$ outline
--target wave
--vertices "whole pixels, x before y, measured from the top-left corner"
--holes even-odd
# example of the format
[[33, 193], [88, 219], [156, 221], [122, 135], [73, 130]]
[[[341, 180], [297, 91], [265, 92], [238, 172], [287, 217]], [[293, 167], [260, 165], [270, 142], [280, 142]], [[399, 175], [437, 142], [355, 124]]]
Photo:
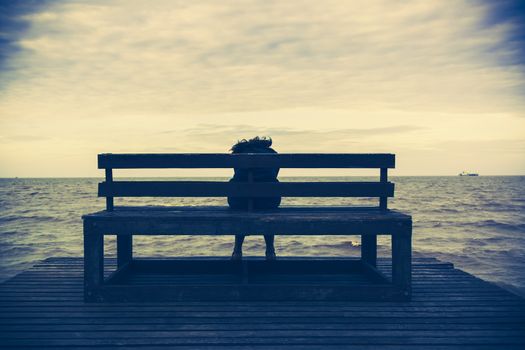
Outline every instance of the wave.
[[22, 221], [28, 221], [49, 222], [56, 222], [60, 221], [60, 219], [56, 217], [50, 216], [40, 216], [36, 215], [26, 216], [18, 216], [14, 215], [16, 216], [1, 216], [0, 219], [0, 224], [5, 222]]
[[498, 221], [490, 219], [486, 220], [484, 220], [479, 222], [473, 223], [473, 225], [479, 227], [492, 228], [502, 230], [508, 230], [520, 232], [525, 232], [525, 224], [511, 224]]

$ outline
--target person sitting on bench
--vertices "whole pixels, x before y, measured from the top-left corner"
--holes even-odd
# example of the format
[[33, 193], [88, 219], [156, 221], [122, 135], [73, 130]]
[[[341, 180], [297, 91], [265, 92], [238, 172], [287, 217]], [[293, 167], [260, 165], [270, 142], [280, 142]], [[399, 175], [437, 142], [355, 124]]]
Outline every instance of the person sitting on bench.
[[[256, 210], [275, 209], [280, 205], [281, 197], [246, 198], [234, 197], [228, 197], [228, 204], [231, 209], [236, 210]], [[250, 181], [259, 182], [278, 182], [277, 177], [280, 168], [259, 168], [253, 169], [235, 168], [233, 178], [229, 181], [236, 182], [246, 182]], [[233, 154], [244, 153], [278, 153], [271, 148], [272, 142], [272, 138], [256, 137], [249, 140], [244, 139], [236, 143], [231, 149]], [[266, 260], [274, 260], [276, 257], [274, 245], [274, 235], [266, 234], [264, 236], [266, 247]], [[242, 259], [242, 247], [245, 235], [235, 235], [235, 244], [232, 255], [232, 260], [238, 260]], [[249, 172], [252, 171], [252, 179], [249, 179]]]

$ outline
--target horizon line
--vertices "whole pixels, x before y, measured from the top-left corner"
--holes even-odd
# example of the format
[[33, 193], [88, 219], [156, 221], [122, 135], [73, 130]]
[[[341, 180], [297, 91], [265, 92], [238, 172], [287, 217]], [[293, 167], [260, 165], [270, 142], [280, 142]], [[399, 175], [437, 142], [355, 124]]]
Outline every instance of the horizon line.
[[[469, 177], [467, 178], [476, 177], [518, 177], [525, 176], [525, 174], [490, 174], [474, 176], [460, 176], [457, 174], [453, 175], [450, 174], [446, 175], [389, 175], [389, 177]], [[100, 176], [34, 176], [12, 177], [0, 177], [1, 180], [8, 179], [97, 179], [106, 177], [102, 175]], [[228, 178], [232, 176], [114, 176], [114, 178]], [[380, 175], [322, 175], [318, 176], [312, 175], [300, 175], [296, 176], [281, 176], [278, 178], [292, 178], [303, 177], [307, 178], [324, 177], [324, 178], [331, 177], [335, 178], [346, 177], [376, 177]]]

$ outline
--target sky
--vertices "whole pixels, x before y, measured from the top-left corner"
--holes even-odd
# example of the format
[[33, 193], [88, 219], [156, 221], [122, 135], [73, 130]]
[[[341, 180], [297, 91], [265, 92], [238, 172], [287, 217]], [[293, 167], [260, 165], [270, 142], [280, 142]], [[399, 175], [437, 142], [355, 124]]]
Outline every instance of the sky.
[[457, 0], [278, 1], [258, 0], [234, 1], [96, 1], [0, 1], [0, 177], [89, 177], [103, 174], [96, 167], [97, 153], [225, 153], [238, 139], [270, 135], [278, 152], [396, 153], [397, 164], [394, 175], [454, 175], [465, 170], [487, 175], [525, 175], [525, 2]]

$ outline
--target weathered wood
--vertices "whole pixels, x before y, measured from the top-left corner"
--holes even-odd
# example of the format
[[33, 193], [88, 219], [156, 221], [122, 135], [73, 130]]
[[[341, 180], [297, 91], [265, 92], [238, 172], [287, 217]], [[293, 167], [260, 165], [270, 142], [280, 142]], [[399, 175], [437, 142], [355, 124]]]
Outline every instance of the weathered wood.
[[[376, 235], [410, 236], [411, 216], [387, 210], [387, 198], [394, 195], [394, 185], [387, 180], [387, 170], [395, 166], [395, 155], [389, 154], [100, 154], [98, 167], [106, 170], [106, 181], [99, 184], [99, 195], [108, 198], [107, 210], [83, 216], [84, 221], [90, 224], [96, 232], [117, 235], [117, 264], [119, 272], [112, 274], [109, 282], [89, 289], [95, 294], [90, 300], [139, 300], [149, 296], [155, 300], [183, 300], [180, 298], [216, 298], [223, 300], [262, 299], [283, 299], [314, 300], [346, 298], [389, 300], [405, 300], [409, 298], [410, 279], [405, 276], [403, 282], [398, 275], [412, 273], [406, 266], [407, 252], [402, 243], [392, 247], [396, 252], [394, 278], [397, 283], [390, 283], [376, 267], [377, 249]], [[350, 235], [357, 234], [362, 236], [362, 261], [357, 273], [324, 276], [309, 274], [297, 270], [292, 272], [279, 262], [275, 265], [260, 265], [243, 262], [239, 265], [232, 265], [226, 273], [221, 263], [208, 268], [204, 275], [189, 276], [198, 268], [198, 263], [192, 262], [195, 266], [178, 275], [158, 275], [167, 268], [162, 267], [145, 275], [133, 275], [133, 270], [141, 267], [132, 260], [132, 235], [158, 235], [185, 234], [208, 235], [243, 235], [265, 234], [269, 232], [281, 235]], [[113, 181], [112, 170], [122, 168], [248, 168], [248, 182], [174, 181]], [[263, 168], [380, 168], [380, 182], [254, 182], [253, 171]], [[250, 198], [247, 211], [235, 211], [223, 207], [123, 208], [113, 209], [113, 197], [239, 197]], [[265, 211], [253, 211], [253, 197], [379, 197], [379, 208], [281, 208]], [[265, 270], [260, 266], [275, 266], [272, 274]], [[213, 285], [213, 289], [202, 288], [205, 284]], [[289, 272], [275, 273], [275, 269]], [[373, 287], [365, 282], [374, 282]], [[126, 289], [126, 284], [134, 286]]]
[[[114, 206], [114, 198], [111, 196], [106, 196], [106, 210], [111, 211], [113, 210]], [[113, 178], [112, 169], [108, 168], [106, 169], [105, 170], [105, 174], [106, 180], [105, 180], [107, 184], [111, 184], [113, 182]]]
[[[413, 300], [409, 302], [305, 301], [279, 301], [199, 302], [125, 303], [91, 304], [82, 302], [82, 266], [80, 258], [48, 259], [20, 276], [42, 277], [41, 287], [23, 291], [14, 288], [24, 280], [16, 277], [0, 286], [14, 293], [0, 293], [0, 348], [73, 348], [77, 347], [130, 348], [139, 346], [143, 348], [197, 346], [204, 348], [294, 348], [331, 348], [365, 348], [450, 350], [455, 349], [522, 349], [525, 345], [525, 319], [523, 315], [525, 300], [445, 264], [432, 260], [414, 259], [414, 285], [422, 288], [413, 288]], [[282, 271], [276, 264], [266, 265], [262, 259], [247, 258], [251, 272], [274, 274], [284, 277], [298, 269], [316, 272], [332, 272], [333, 277], [348, 267], [358, 267], [359, 263], [356, 259], [336, 258], [315, 258], [312, 263], [320, 264], [317, 269], [299, 264], [301, 258], [281, 258]], [[158, 269], [163, 274], [180, 271], [197, 261], [195, 272], [202, 274], [207, 265], [222, 264], [217, 270], [234, 264], [225, 258], [220, 261], [213, 257], [200, 258], [146, 259], [133, 260], [135, 267], [152, 283], [162, 276], [153, 276], [149, 273]], [[49, 291], [44, 288], [55, 283], [58, 274], [71, 285], [56, 285], [57, 291]], [[390, 261], [378, 258], [379, 269], [389, 270]], [[109, 257], [106, 262], [114, 268], [117, 260]]]
[[126, 264], [130, 263], [133, 257], [133, 236], [130, 234], [126, 235], [117, 235], [117, 266], [120, 267], [124, 266]]
[[411, 292], [411, 280], [412, 276], [411, 271], [411, 231], [409, 234], [401, 235], [392, 235], [392, 282], [396, 285], [404, 290], [407, 296], [410, 296]]
[[370, 301], [393, 300], [402, 301], [407, 300], [407, 295], [398, 288], [389, 284], [379, 285], [374, 284], [350, 285], [317, 284], [301, 285], [289, 285], [285, 284], [269, 285], [248, 284], [244, 283], [236, 284], [216, 284], [184, 285], [136, 285], [132, 287], [124, 285], [105, 285], [92, 290], [96, 300], [107, 302], [133, 302], [147, 301], [158, 302], [182, 300], [194, 301], [205, 300], [215, 301], [228, 300], [251, 300], [255, 301], [270, 300], [345, 300]]
[[377, 235], [361, 235], [361, 256], [362, 260], [366, 262], [372, 266], [377, 266]]
[[84, 221], [84, 293], [86, 301], [92, 301], [94, 297], [93, 290], [103, 284], [104, 275], [104, 254], [103, 252], [104, 248], [103, 244], [104, 240], [103, 234], [96, 230], [91, 222]]
[[[327, 343], [322, 345], [304, 344], [298, 344], [296, 343], [283, 345], [283, 344], [270, 343], [262, 341], [261, 343], [254, 345], [245, 345], [235, 344], [235, 349], [242, 350], [254, 350], [267, 349], [270, 347], [275, 350], [296, 350], [298, 349], [309, 350], [322, 348], [328, 350], [355, 349], [355, 348], [371, 350], [378, 347], [377, 346], [346, 344], [339, 344], [335, 345]], [[405, 350], [409, 349], [428, 350], [443, 350], [443, 345], [426, 345], [422, 346], [419, 344], [406, 345], [386, 344], [380, 347], [385, 350]], [[491, 345], [487, 344], [481, 345], [456, 345], [447, 345], [447, 349], [470, 350], [479, 350], [496, 349], [497, 345]], [[224, 343], [206, 346], [206, 349], [221, 350], [228, 350], [232, 348], [232, 344], [224, 345]], [[181, 345], [177, 344], [177, 350], [193, 350], [197, 346], [203, 349], [202, 344]], [[166, 345], [153, 345], [145, 347], [141, 346], [141, 350], [162, 350], [166, 348]], [[519, 345], [505, 344], [505, 350], [522, 350]], [[114, 346], [97, 345], [97, 349], [102, 350], [111, 350], [115, 348]], [[86, 348], [82, 346], [78, 347], [75, 346], [67, 348], [73, 350], [83, 350]], [[136, 348], [129, 346], [121, 349], [127, 350]], [[24, 349], [28, 349], [26, 346]]]
[[208, 197], [225, 197], [229, 196], [240, 197], [274, 197], [278, 196], [289, 197], [392, 197], [394, 193], [394, 183], [365, 182], [256, 182], [252, 183], [207, 181], [116, 181], [112, 182], [103, 182], [99, 184], [98, 195], [102, 197]]
[[[363, 271], [361, 261], [356, 259], [334, 258], [311, 258], [291, 259], [287, 257], [274, 261], [268, 261], [261, 259], [246, 259], [245, 263], [250, 265], [249, 270], [255, 274], [290, 274], [303, 273], [307, 272], [311, 274], [337, 274]], [[145, 274], [158, 273], [164, 273], [168, 272], [178, 274], [223, 274], [227, 273], [236, 274], [241, 271], [241, 262], [227, 259], [213, 258], [208, 259], [176, 258], [167, 260], [161, 259], [137, 259], [133, 261], [133, 267], [134, 271]]]
[[[275, 345], [317, 345], [318, 348], [327, 345], [368, 345], [373, 344], [376, 349], [378, 345], [420, 345], [424, 343], [431, 345], [474, 345], [483, 346], [490, 345], [504, 347], [523, 344], [525, 337], [521, 336], [500, 338], [480, 337], [462, 337], [451, 339], [447, 337], [402, 337], [396, 336], [371, 338], [367, 336], [363, 337], [347, 337], [343, 336], [335, 337], [312, 337], [305, 331], [302, 336], [278, 337], [271, 339], [256, 336], [250, 337], [249, 344], [267, 347]], [[117, 337], [119, 338], [78, 339], [74, 338], [69, 340], [68, 343], [75, 346], [85, 346], [87, 342], [91, 346], [114, 345], [124, 342], [131, 346], [158, 345], [176, 347], [187, 345], [200, 347], [204, 345], [210, 345], [234, 346], [245, 345], [248, 341], [243, 337], [229, 337], [225, 334], [221, 337], [205, 337], [194, 336], [180, 337], [159, 337], [147, 339]], [[10, 339], [5, 342], [7, 346], [25, 347], [30, 346], [42, 346], [44, 339]], [[51, 347], [64, 343], [62, 339], [46, 339], [45, 344]]]
[[311, 259], [305, 260], [251, 261], [210, 260], [206, 261], [180, 260], [170, 261], [134, 261], [123, 271], [125, 278], [114, 275], [101, 286], [92, 289], [93, 299], [99, 301], [122, 302], [139, 301], [218, 300], [344, 300], [348, 299], [359, 300], [407, 300], [404, 290], [390, 283], [380, 274], [373, 270], [364, 268], [361, 260], [341, 260]]
[[[200, 264], [195, 264], [198, 269], [183, 261], [159, 269], [160, 265], [150, 262], [140, 265], [137, 261], [130, 267], [135, 273], [126, 270], [127, 278], [123, 279], [115, 275], [112, 280], [119, 284], [107, 283], [91, 290], [94, 300], [118, 302], [139, 301], [200, 300], [342, 300], [350, 298], [356, 300], [407, 300], [403, 290], [394, 285], [390, 284], [379, 275], [369, 276], [371, 271], [358, 267], [360, 262], [324, 261], [320, 266], [316, 266], [320, 261], [298, 261], [252, 262], [253, 268], [245, 261], [241, 263], [222, 261], [223, 265], [213, 261]], [[326, 271], [327, 263], [341, 268], [331, 270], [331, 275], [318, 275], [322, 270]], [[347, 275], [352, 270], [359, 275]], [[343, 266], [348, 267], [341, 276]], [[211, 288], [202, 288], [208, 284]], [[357, 266], [352, 269], [348, 266]], [[183, 269], [190, 266], [188, 270]], [[222, 266], [221, 270], [216, 270]]]
[[[380, 170], [380, 182], [383, 183], [383, 184], [388, 182], [388, 168], [382, 167]], [[387, 206], [388, 196], [380, 196], [380, 205], [379, 205], [381, 210], [387, 210]]]
[[116, 211], [109, 213], [104, 210], [97, 212], [83, 215], [82, 218], [96, 218], [103, 217], [112, 218], [132, 216], [138, 216], [147, 217], [151, 215], [158, 217], [178, 215], [201, 217], [238, 215], [239, 217], [248, 216], [262, 216], [273, 215], [282, 217], [300, 215], [306, 218], [309, 216], [316, 216], [320, 217], [333, 215], [337, 215], [343, 217], [349, 216], [353, 218], [361, 216], [364, 220], [371, 219], [389, 218], [399, 220], [411, 220], [411, 216], [395, 210], [389, 210], [385, 212], [376, 207], [365, 207], [343, 206], [332, 205], [330, 206], [306, 206], [284, 205], [272, 210], [259, 210], [248, 213], [247, 211], [237, 210], [233, 210], [226, 206], [208, 206], [204, 205], [200, 206], [128, 206], [116, 207]]
[[104, 280], [104, 283], [110, 283], [117, 284], [121, 282], [123, 280], [129, 277], [129, 275], [131, 268], [131, 261], [129, 262], [123, 263], [122, 265], [118, 266], [117, 266], [116, 270], [112, 271]]
[[[284, 337], [303, 336], [307, 331], [311, 336], [320, 337], [346, 337], [350, 336], [363, 337], [379, 337], [384, 336], [381, 330], [355, 330], [333, 329], [326, 330], [320, 329], [267, 329], [265, 326], [260, 329], [244, 329], [228, 329], [230, 336], [239, 338], [256, 336], [263, 337], [279, 336]], [[116, 337], [145, 338], [166, 337], [175, 338], [193, 336], [205, 338], [205, 337], [222, 336], [228, 334], [220, 329], [204, 329], [206, 328], [188, 331], [180, 330], [165, 330], [153, 331], [143, 334], [129, 330], [113, 331], [107, 331], [106, 335], [113, 338]], [[14, 334], [0, 333], [0, 337], [5, 335], [12, 339], [35, 338], [49, 339], [70, 337], [91, 339], [100, 337], [99, 333], [91, 331], [84, 331], [79, 334], [73, 334], [70, 332], [58, 329], [47, 332], [29, 331], [22, 334]], [[446, 330], [441, 334], [449, 336], [462, 336], [479, 337], [495, 335], [500, 335], [502, 331], [479, 330], [461, 331]], [[395, 333], [400, 336], [412, 336], [415, 332], [411, 330], [401, 330]], [[417, 333], [421, 336], [430, 336], [437, 335], [435, 331], [423, 330]], [[514, 337], [523, 336], [522, 332], [515, 330], [509, 330], [506, 334]]]
[[91, 222], [101, 231], [115, 234], [160, 235], [185, 234], [202, 235], [232, 235], [236, 234], [251, 235], [259, 235], [269, 232], [276, 232], [280, 235], [355, 235], [382, 234], [389, 235], [404, 234], [411, 225], [411, 220], [410, 216], [394, 211], [386, 211], [345, 208], [306, 208], [284, 207], [269, 211], [259, 211], [247, 212], [230, 210], [226, 207], [208, 207], [208, 209], [195, 207], [159, 208], [128, 209], [122, 210], [118, 208], [112, 212], [105, 211], [83, 216], [84, 220]]
[[128, 169], [151, 168], [395, 168], [395, 154], [290, 154], [282, 153], [280, 154], [98, 154], [98, 168]]

